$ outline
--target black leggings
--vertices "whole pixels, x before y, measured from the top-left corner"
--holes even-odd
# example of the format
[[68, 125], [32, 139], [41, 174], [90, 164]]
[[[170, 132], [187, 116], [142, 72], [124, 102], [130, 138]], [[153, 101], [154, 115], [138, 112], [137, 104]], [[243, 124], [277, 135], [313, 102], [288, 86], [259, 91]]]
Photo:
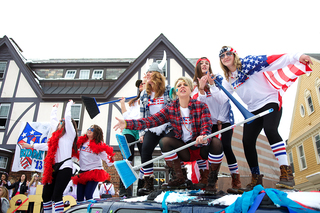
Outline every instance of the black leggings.
[[[236, 158], [233, 152], [231, 143], [232, 141], [233, 129], [231, 129], [227, 131], [222, 133], [221, 136], [221, 140], [223, 148], [224, 153], [226, 157], [228, 165], [237, 163]], [[218, 125], [214, 124], [212, 127], [212, 133], [218, 131]], [[222, 125], [222, 129], [226, 128], [232, 125], [229, 123], [223, 123]]]
[[43, 192], [42, 196], [44, 204], [46, 202], [53, 201], [55, 202], [62, 201], [63, 193], [71, 178], [72, 174], [72, 169], [70, 168], [65, 168], [63, 169], [53, 173], [53, 177], [52, 184], [45, 184], [43, 188]]
[[[159, 136], [152, 132], [149, 131], [148, 130], [144, 136], [144, 138], [142, 146], [141, 159], [142, 163], [144, 163], [152, 159], [152, 155], [155, 148], [159, 143], [160, 139], [166, 136], [170, 137], [175, 135], [173, 131], [171, 131], [167, 134], [164, 133], [164, 132]], [[151, 168], [153, 167], [153, 163], [147, 164], [149, 165], [144, 166], [144, 168]]]
[[[214, 137], [213, 137], [209, 145], [200, 147], [200, 154], [201, 158], [207, 160], [208, 158], [208, 153], [210, 153], [214, 155], [218, 155], [222, 153], [223, 151], [222, 143], [221, 142], [218, 138]], [[160, 147], [162, 152], [168, 152], [172, 150], [176, 149], [185, 145], [186, 143], [179, 139], [177, 139], [173, 137], [163, 137], [160, 141]], [[187, 148], [178, 152], [177, 154], [180, 160], [186, 162], [190, 161], [191, 156], [189, 151]]]
[[257, 110], [251, 113], [255, 114], [255, 115], [268, 109], [273, 108], [274, 111], [260, 118], [256, 119], [250, 124], [244, 124], [243, 141], [244, 150], [246, 158], [250, 168], [254, 167], [258, 167], [258, 160], [256, 148], [256, 142], [257, 138], [263, 128], [270, 145], [280, 142], [282, 139], [278, 131], [278, 128], [280, 121], [282, 113], [282, 107], [279, 111], [279, 107], [277, 103], [270, 103]]
[[[136, 141], [135, 137], [130, 134], [126, 134], [123, 136], [125, 136], [128, 143], [132, 143], [132, 142]], [[129, 147], [131, 152], [131, 156], [127, 159], [130, 161], [133, 161], [134, 155], [134, 151], [135, 145], [132, 145]], [[141, 157], [142, 143], [138, 142], [140, 143], [137, 143], [137, 146]]]

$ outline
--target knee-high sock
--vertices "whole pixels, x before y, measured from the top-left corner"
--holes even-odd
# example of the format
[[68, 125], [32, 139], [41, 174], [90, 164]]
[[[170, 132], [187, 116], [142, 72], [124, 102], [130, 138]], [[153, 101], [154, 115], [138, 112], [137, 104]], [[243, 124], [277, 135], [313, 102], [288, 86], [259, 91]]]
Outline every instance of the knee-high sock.
[[236, 163], [232, 164], [228, 164], [228, 168], [229, 168], [231, 174], [234, 173], [239, 174], [238, 168], [238, 164]]
[[59, 201], [54, 203], [55, 213], [63, 213], [64, 210], [64, 206], [63, 201]]
[[201, 170], [205, 170], [208, 169], [207, 166], [207, 161], [205, 160], [197, 160], [197, 163], [200, 171], [201, 168]]
[[212, 163], [215, 164], [220, 164], [222, 161], [224, 155], [223, 151], [222, 153], [218, 155], [214, 155], [210, 153], [208, 155], [208, 161], [211, 165]]
[[49, 202], [45, 202], [43, 203], [44, 213], [52, 213], [52, 201], [47, 201]]
[[288, 166], [288, 162], [287, 155], [286, 151], [285, 144], [282, 140], [281, 142], [276, 143], [272, 145], [271, 144], [271, 148], [277, 160], [278, 160], [279, 166], [284, 165]]

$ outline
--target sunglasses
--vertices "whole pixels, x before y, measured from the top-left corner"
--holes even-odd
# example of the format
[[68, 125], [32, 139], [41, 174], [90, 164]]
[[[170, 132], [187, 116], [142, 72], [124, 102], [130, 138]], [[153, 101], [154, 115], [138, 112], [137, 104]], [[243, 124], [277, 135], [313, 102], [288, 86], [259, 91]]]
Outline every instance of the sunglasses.
[[88, 128], [87, 130], [93, 132], [94, 132], [94, 128], [90, 127], [92, 128]]
[[225, 58], [225, 56], [230, 56], [234, 53], [230, 52], [226, 52], [225, 54], [221, 54], [220, 56], [220, 60], [221, 59]]

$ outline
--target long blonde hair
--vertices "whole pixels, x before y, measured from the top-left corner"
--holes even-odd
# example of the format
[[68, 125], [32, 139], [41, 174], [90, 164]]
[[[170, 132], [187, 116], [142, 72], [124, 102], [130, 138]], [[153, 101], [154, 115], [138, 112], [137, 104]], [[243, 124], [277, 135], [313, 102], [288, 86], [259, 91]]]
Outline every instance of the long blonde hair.
[[[36, 172], [35, 174], [33, 174], [31, 181], [29, 183], [29, 187], [32, 186], [32, 185], [35, 181], [35, 186], [36, 188], [39, 182], [41, 182], [39, 180], [39, 176]], [[38, 175], [38, 180], [35, 180], [35, 176]]]
[[165, 77], [161, 74], [158, 72], [156, 72], [154, 71], [151, 76], [151, 81], [152, 81], [154, 85], [153, 89], [152, 86], [151, 85], [147, 83], [146, 90], [147, 94], [150, 95], [151, 95], [152, 90], [154, 90], [155, 94], [155, 97], [153, 98], [158, 98], [162, 96], [164, 94], [165, 90]]
[[[229, 81], [230, 74], [230, 70], [224, 65], [223, 64], [221, 61], [221, 59], [219, 59], [220, 63], [220, 66], [224, 73], [224, 75], [227, 81]], [[232, 52], [234, 56], [234, 64], [238, 70], [242, 70], [241, 69], [242, 66], [241, 61], [239, 57], [238, 54], [236, 54]], [[229, 46], [224, 46], [220, 49], [229, 48], [233, 48]]]
[[2, 197], [6, 198], [9, 202], [9, 193], [7, 188], [2, 186], [0, 186], [0, 188], [1, 188], [3, 193], [2, 193], [1, 197]]

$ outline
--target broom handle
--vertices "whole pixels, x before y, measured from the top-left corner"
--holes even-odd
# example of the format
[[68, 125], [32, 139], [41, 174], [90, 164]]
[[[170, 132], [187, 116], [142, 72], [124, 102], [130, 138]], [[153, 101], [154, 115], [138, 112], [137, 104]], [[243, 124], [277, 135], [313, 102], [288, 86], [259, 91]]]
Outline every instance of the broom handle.
[[[206, 136], [203, 140], [205, 140], [219, 134], [229, 130], [235, 127], [248, 122], [255, 119], [263, 116], [272, 112], [273, 112], [273, 109], [271, 107], [270, 109], [253, 116], [238, 123], [230, 126]], [[133, 170], [137, 170], [147, 165], [172, 154], [180, 151], [187, 148], [192, 146], [196, 144], [196, 141], [190, 143], [178, 148], [164, 154], [146, 162], [140, 165], [138, 165], [132, 168]]]
[[[122, 99], [118, 99], [116, 100], [115, 100], [103, 103], [97, 104], [97, 106], [99, 106], [112, 103], [120, 101]], [[128, 97], [124, 99], [126, 100], [132, 99], [138, 96], [131, 96], [133, 97]]]
[[142, 141], [141, 140], [137, 140], [137, 141], [132, 142], [128, 144], [129, 148], [132, 144], [133, 145], [137, 143]]

